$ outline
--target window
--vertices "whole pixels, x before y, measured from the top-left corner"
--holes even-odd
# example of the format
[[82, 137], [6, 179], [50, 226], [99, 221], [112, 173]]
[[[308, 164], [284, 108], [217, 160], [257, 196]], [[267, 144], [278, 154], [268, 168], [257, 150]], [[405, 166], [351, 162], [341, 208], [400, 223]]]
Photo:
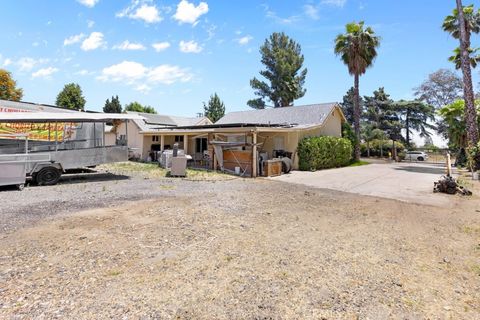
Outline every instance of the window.
[[159, 140], [159, 136], [152, 136], [152, 142], [158, 142]]
[[176, 135], [175, 138], [175, 142], [184, 142], [184, 136], [182, 136]]
[[202, 153], [206, 150], [208, 149], [207, 142], [207, 138], [197, 138], [196, 141], [196, 145], [195, 152], [198, 153]]

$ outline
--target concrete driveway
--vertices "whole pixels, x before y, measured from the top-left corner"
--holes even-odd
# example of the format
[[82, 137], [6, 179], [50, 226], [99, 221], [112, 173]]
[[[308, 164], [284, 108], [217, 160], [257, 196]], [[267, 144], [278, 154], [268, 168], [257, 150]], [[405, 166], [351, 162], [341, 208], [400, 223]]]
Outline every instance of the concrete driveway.
[[449, 206], [453, 205], [452, 196], [432, 193], [433, 183], [445, 174], [445, 165], [426, 163], [370, 163], [372, 164], [356, 167], [351, 167], [325, 170], [314, 172], [310, 172], [294, 171], [289, 174], [270, 178], [271, 180], [287, 182], [321, 188], [331, 189], [340, 191], [400, 200], [415, 203], [442, 206]]

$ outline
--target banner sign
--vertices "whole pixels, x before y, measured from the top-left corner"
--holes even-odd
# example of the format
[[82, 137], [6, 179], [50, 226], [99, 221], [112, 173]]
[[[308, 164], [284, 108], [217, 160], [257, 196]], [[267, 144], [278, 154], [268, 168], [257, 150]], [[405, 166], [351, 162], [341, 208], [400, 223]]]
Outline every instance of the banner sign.
[[[0, 123], [0, 134], [28, 134], [28, 140], [47, 141], [55, 141], [62, 142], [70, 139], [74, 136], [77, 125], [74, 123], [66, 123], [62, 122], [54, 123], [47, 122], [39, 123], [23, 123], [10, 122], [6, 123]], [[0, 112], [30, 112], [32, 111], [5, 107], [0, 106]]]

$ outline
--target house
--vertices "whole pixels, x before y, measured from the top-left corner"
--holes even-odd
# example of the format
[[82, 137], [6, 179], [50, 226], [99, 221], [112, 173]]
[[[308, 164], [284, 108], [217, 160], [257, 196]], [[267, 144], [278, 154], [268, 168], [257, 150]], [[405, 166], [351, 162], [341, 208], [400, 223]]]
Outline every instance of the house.
[[[324, 103], [311, 105], [232, 112], [227, 114], [214, 124], [205, 124], [197, 123], [193, 125], [171, 127], [151, 128], [156, 130], [150, 134], [162, 137], [170, 137], [169, 143], [181, 140], [180, 136], [188, 137], [187, 152], [197, 158], [206, 153], [208, 154], [210, 168], [215, 169], [219, 168], [229, 171], [240, 170], [242, 174], [255, 177], [259, 174], [259, 157], [271, 159], [284, 154], [292, 159], [293, 169], [298, 169], [298, 160], [297, 149], [299, 141], [305, 137], [314, 136], [329, 136], [342, 137], [342, 123], [346, 121], [345, 117], [338, 103]], [[143, 145], [144, 150], [151, 144]]]
[[[127, 131], [128, 139], [128, 145], [131, 150], [131, 157], [146, 161], [151, 160], [155, 160], [156, 152], [173, 148], [174, 143], [178, 143], [180, 149], [184, 149], [186, 154], [194, 154], [196, 141], [194, 137], [195, 133], [190, 130], [182, 130], [176, 131], [175, 129], [179, 127], [194, 127], [206, 125], [210, 125], [213, 123], [206, 117], [183, 117], [145, 113], [133, 112], [126, 113], [137, 114], [145, 118], [145, 120], [136, 120], [128, 122], [126, 132], [124, 123], [120, 124], [115, 130], [123, 134], [118, 134], [117, 138], [122, 139]], [[206, 140], [204, 144], [206, 147]]]

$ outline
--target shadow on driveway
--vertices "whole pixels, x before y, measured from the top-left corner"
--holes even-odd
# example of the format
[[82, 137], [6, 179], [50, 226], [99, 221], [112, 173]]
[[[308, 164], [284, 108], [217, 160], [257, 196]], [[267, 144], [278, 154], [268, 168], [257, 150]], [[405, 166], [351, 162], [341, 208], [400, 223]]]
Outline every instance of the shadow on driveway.
[[408, 166], [400, 166], [394, 167], [394, 170], [398, 170], [416, 173], [432, 174], [437, 175], [444, 175], [446, 170], [444, 166], [442, 165], [434, 165], [430, 164], [427, 166], [416, 166], [412, 165]]

